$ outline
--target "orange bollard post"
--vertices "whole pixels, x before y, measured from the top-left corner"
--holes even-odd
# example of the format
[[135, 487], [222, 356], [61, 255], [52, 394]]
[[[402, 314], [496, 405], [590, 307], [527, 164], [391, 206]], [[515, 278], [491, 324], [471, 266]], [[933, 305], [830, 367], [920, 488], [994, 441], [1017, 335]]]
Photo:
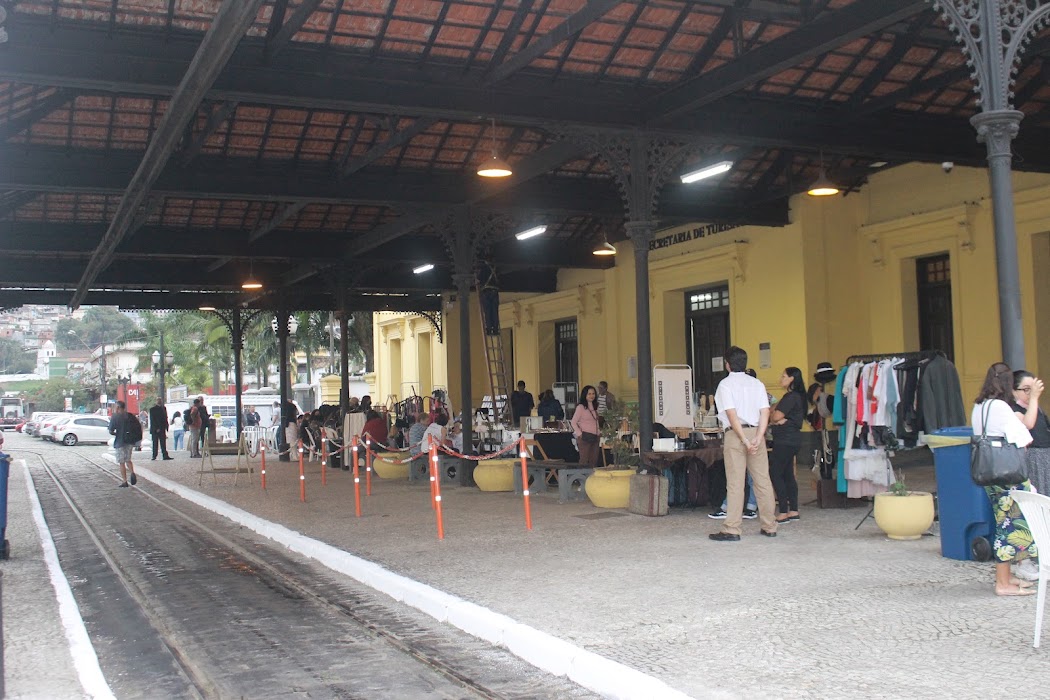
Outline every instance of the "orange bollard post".
[[306, 501], [305, 481], [305, 477], [303, 455], [303, 448], [301, 439], [297, 442], [298, 450], [299, 471], [300, 485], [300, 499], [302, 503]]
[[328, 455], [327, 450], [327, 438], [323, 436], [321, 437], [322, 453], [322, 459], [321, 463], [322, 469], [321, 480], [323, 486], [326, 486], [327, 481], [326, 480]]
[[352, 455], [355, 501], [355, 507], [356, 517], [361, 517], [361, 499], [360, 488], [358, 444], [358, 437], [354, 435], [352, 446]]
[[436, 509], [436, 502], [435, 498], [436, 494], [435, 487], [435, 471], [432, 457], [436, 458], [436, 448], [431, 437], [428, 437], [428, 472], [430, 481], [431, 499], [432, 509]]
[[438, 457], [436, 444], [431, 443], [429, 454], [430, 470], [430, 476], [432, 483], [433, 505], [436, 512], [438, 539], [444, 540], [443, 518], [441, 502], [440, 485], [438, 475]]
[[519, 438], [519, 449], [521, 460], [522, 480], [526, 525], [528, 531], [532, 529], [530, 497], [527, 466], [527, 453], [524, 438]]
[[373, 452], [371, 448], [371, 440], [367, 437], [365, 442], [366, 448], [366, 496], [372, 496], [371, 481], [372, 466], [373, 456]]
[[261, 468], [261, 482], [263, 490], [266, 490], [266, 444], [264, 440], [260, 444]]

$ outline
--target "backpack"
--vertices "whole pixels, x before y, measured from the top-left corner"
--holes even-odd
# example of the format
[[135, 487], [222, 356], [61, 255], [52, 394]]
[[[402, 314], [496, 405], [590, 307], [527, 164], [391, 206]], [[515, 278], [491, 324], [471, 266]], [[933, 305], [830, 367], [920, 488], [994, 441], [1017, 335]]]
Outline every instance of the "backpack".
[[127, 413], [125, 428], [125, 444], [132, 444], [142, 441], [143, 435], [142, 426], [137, 417]]

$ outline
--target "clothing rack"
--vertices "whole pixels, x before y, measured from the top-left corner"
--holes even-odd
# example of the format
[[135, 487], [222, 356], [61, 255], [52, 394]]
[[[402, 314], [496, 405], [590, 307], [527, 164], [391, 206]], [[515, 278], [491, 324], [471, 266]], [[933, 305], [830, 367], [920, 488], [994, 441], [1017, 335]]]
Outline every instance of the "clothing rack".
[[849, 365], [856, 362], [868, 363], [893, 358], [898, 358], [906, 362], [913, 362], [931, 359], [937, 356], [944, 356], [943, 352], [939, 350], [929, 350], [925, 351], [920, 351], [889, 353], [881, 353], [861, 355], [853, 355], [847, 358], [844, 364]]
[[[881, 353], [849, 356], [844, 364], [848, 366], [856, 362], [867, 363], [880, 361], [886, 359], [898, 358], [902, 361], [893, 367], [896, 369], [901, 368], [928, 360], [938, 356], [946, 356], [941, 350], [917, 351], [889, 353]], [[891, 459], [893, 453], [887, 452], [887, 458], [888, 479], [889, 483], [893, 484], [893, 467]], [[856, 531], [869, 518], [873, 516], [874, 504], [874, 499], [868, 512], [855, 527]]]

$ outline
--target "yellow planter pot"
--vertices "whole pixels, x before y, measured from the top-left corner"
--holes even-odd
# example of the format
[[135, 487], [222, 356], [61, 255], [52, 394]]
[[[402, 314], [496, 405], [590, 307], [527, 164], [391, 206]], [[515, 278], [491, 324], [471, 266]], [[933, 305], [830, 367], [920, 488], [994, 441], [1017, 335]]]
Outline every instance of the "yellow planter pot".
[[[383, 479], [407, 479], [409, 475], [409, 463], [400, 464], [386, 461], [384, 459], [374, 458], [372, 466], [376, 475]], [[359, 470], [363, 470], [363, 465], [359, 465]]]
[[931, 527], [934, 519], [934, 506], [932, 494], [926, 492], [910, 492], [904, 496], [897, 496], [890, 493], [875, 494], [874, 515], [876, 523], [890, 539], [905, 540], [917, 540]]
[[480, 490], [490, 492], [514, 491], [514, 474], [513, 470], [516, 463], [520, 469], [520, 460], [514, 459], [494, 459], [478, 462], [473, 475], [475, 483]]
[[616, 508], [627, 509], [629, 502], [630, 477], [637, 472], [633, 469], [600, 468], [587, 478], [585, 485], [585, 491], [593, 506], [601, 508]]

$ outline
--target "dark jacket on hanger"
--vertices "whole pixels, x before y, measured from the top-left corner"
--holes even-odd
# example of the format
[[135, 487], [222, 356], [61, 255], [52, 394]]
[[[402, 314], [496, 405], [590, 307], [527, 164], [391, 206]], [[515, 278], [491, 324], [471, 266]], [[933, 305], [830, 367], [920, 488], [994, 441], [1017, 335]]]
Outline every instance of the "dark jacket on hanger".
[[919, 384], [920, 406], [922, 421], [922, 429], [928, 434], [945, 427], [963, 426], [967, 424], [967, 417], [963, 405], [960, 382], [956, 368], [946, 357], [938, 354], [930, 361], [922, 372]]

